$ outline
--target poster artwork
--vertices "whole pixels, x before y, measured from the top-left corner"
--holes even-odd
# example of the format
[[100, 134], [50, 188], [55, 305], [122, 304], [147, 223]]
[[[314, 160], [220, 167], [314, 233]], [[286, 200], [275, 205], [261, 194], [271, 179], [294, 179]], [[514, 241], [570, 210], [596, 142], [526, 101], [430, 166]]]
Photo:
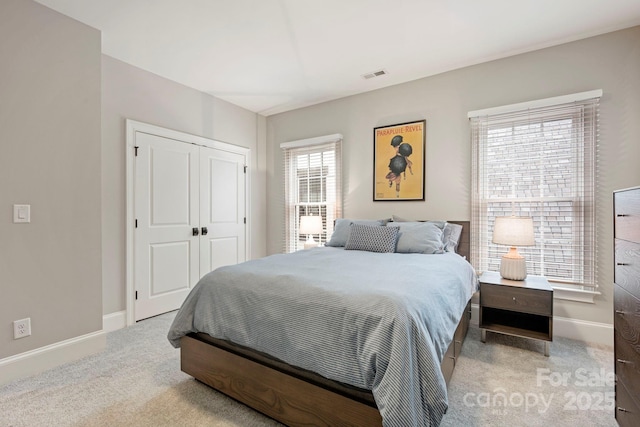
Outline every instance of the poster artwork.
[[426, 120], [374, 128], [374, 201], [399, 201], [424, 200], [425, 168], [424, 162], [426, 127]]

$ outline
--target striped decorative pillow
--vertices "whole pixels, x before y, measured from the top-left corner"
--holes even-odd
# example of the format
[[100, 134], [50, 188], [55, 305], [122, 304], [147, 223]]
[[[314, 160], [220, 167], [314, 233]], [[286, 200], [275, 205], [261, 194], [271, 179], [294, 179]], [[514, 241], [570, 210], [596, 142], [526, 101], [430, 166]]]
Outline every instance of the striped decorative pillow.
[[358, 250], [383, 253], [394, 253], [398, 236], [398, 227], [373, 226], [357, 224], [351, 224], [349, 236], [345, 245], [345, 250]]

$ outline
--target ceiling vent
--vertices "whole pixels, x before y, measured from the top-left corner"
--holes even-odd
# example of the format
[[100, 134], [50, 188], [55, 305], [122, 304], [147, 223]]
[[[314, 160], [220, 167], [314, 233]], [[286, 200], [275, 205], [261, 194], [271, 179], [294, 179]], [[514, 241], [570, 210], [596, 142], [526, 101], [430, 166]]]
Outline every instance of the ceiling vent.
[[386, 70], [382, 69], [383, 70], [380, 70], [362, 75], [363, 78], [365, 79], [369, 79], [381, 76], [388, 74]]

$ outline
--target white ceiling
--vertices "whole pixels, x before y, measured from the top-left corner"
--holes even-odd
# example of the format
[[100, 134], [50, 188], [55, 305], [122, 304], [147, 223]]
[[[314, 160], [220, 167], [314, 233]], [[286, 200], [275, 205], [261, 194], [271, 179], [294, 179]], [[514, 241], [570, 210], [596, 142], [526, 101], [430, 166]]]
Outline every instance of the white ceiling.
[[[104, 54], [264, 115], [268, 115], [400, 83], [475, 64], [640, 24], [640, 0], [36, 0], [40, 3], [102, 31], [102, 49]], [[389, 74], [365, 80], [361, 75], [385, 69]]]

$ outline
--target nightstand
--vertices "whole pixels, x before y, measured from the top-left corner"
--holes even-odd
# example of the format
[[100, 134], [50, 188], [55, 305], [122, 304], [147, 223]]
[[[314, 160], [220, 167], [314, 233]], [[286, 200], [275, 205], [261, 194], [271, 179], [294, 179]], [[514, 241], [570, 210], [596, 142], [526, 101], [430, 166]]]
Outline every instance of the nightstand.
[[528, 276], [524, 281], [516, 281], [503, 279], [498, 272], [485, 272], [479, 277], [480, 287], [480, 298], [479, 321], [482, 342], [486, 342], [486, 331], [495, 332], [544, 341], [544, 355], [549, 357], [549, 349], [552, 338], [553, 308], [553, 290], [546, 279], [541, 276]]

